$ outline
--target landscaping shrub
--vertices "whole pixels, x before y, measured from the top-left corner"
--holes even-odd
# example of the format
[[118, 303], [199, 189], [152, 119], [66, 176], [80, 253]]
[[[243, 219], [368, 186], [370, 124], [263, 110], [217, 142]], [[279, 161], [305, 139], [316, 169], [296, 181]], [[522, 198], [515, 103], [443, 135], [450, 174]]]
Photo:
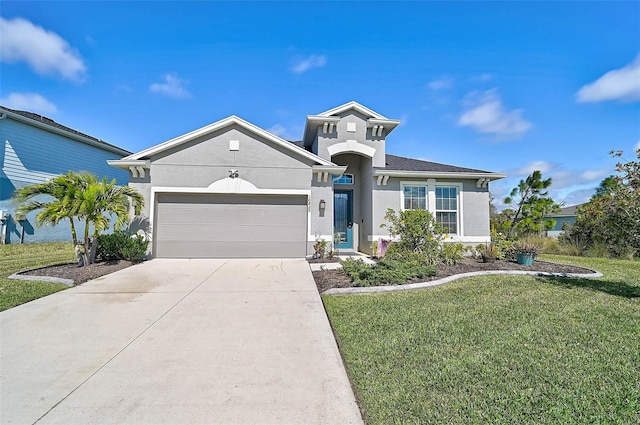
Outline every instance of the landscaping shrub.
[[440, 246], [439, 256], [440, 262], [446, 265], [454, 265], [462, 260], [466, 249], [465, 246], [459, 243], [442, 243]]
[[437, 253], [441, 242], [444, 237], [441, 225], [435, 220], [430, 212], [422, 209], [414, 210], [407, 210], [396, 212], [392, 209], [388, 209], [384, 219], [391, 224], [383, 224], [380, 226], [387, 229], [392, 237], [399, 237], [398, 241], [394, 243], [400, 250], [411, 252], [422, 252], [428, 257], [437, 258]]
[[98, 236], [98, 247], [97, 256], [105, 261], [119, 260], [138, 261], [143, 259], [146, 254], [149, 242], [142, 235], [132, 234], [131, 232], [122, 230], [117, 230], [110, 234], [103, 234]]
[[386, 255], [379, 262], [374, 265], [366, 264], [361, 259], [356, 260], [348, 259], [341, 262], [344, 271], [353, 281], [355, 286], [373, 286], [395, 284], [405, 284], [409, 280], [415, 278], [422, 278], [435, 275], [435, 270], [433, 266], [427, 262], [424, 256], [419, 253], [408, 253], [403, 256], [396, 254]]

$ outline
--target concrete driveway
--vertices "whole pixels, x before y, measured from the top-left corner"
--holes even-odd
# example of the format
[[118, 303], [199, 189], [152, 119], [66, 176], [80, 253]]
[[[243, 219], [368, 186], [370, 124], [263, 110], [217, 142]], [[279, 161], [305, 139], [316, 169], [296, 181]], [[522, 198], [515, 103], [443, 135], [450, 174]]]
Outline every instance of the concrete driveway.
[[306, 260], [164, 260], [156, 259], [0, 313], [0, 424], [355, 424], [363, 422]]

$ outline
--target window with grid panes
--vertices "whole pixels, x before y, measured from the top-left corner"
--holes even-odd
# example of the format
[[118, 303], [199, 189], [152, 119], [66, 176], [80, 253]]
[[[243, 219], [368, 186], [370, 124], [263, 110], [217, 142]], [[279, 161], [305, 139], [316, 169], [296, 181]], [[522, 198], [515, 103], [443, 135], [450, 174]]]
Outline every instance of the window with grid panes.
[[453, 234], [458, 234], [458, 187], [436, 187], [435, 191], [436, 205], [435, 209], [436, 215], [436, 219], [442, 226], [446, 233]]
[[427, 189], [425, 186], [421, 186], [405, 185], [403, 188], [404, 206], [403, 206], [405, 210], [422, 209], [427, 209]]

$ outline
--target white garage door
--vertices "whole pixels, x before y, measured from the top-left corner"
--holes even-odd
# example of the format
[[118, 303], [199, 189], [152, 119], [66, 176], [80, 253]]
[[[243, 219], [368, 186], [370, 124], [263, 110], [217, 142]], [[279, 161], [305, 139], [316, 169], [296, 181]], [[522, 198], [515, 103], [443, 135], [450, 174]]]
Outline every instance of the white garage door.
[[156, 257], [175, 258], [297, 258], [306, 256], [307, 236], [307, 196], [266, 195], [222, 195], [200, 194], [158, 194], [156, 208], [154, 247]]

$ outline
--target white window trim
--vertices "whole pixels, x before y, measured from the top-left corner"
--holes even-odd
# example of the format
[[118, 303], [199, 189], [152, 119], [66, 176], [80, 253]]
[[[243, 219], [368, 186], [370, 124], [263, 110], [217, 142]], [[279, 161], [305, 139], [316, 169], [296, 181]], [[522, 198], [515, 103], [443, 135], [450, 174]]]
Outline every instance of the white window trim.
[[436, 216], [436, 202], [435, 187], [453, 187], [457, 188], [457, 222], [458, 232], [447, 234], [452, 237], [457, 236], [462, 237], [464, 236], [463, 221], [463, 204], [462, 200], [463, 192], [463, 183], [443, 182], [438, 182], [434, 185], [433, 200], [434, 200], [432, 213]]
[[[355, 179], [354, 174], [348, 173], [343, 173], [343, 174], [336, 178], [334, 180], [333, 184], [349, 186], [353, 186], [355, 183]], [[351, 178], [351, 183], [336, 183], [335, 180], [337, 180], [345, 176], [350, 176]]]
[[[426, 207], [428, 211], [431, 201], [429, 194], [430, 194], [430, 190], [429, 186], [426, 181], [400, 181], [400, 212], [405, 210], [404, 206], [405, 202], [404, 190], [406, 186], [415, 187], [425, 187], [426, 203]], [[435, 206], [435, 198], [432, 200]], [[435, 196], [435, 191], [433, 195]]]
[[435, 191], [436, 187], [453, 187], [457, 188], [457, 220], [458, 232], [449, 234], [447, 235], [453, 239], [462, 239], [464, 236], [463, 216], [464, 218], [463, 207], [463, 183], [457, 182], [436, 181], [435, 179], [426, 179], [428, 180], [414, 181], [400, 181], [400, 210], [404, 212], [404, 186], [415, 186], [426, 187], [427, 195], [426, 208], [435, 218], [436, 214], [436, 195]]

